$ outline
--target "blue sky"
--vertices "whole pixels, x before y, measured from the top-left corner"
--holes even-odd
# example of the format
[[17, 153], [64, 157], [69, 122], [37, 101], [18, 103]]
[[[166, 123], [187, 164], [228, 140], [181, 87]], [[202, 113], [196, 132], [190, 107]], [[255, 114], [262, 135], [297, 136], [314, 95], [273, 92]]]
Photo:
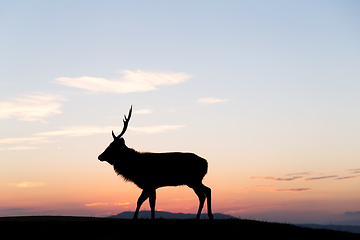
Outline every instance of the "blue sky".
[[[214, 211], [241, 213], [260, 218], [265, 215], [271, 220], [284, 220], [279, 213], [267, 212], [266, 203], [255, 208], [251, 205], [260, 193], [276, 195], [271, 206], [281, 206], [281, 199], [286, 199], [286, 206], [301, 206], [302, 211], [313, 211], [309, 205], [314, 202], [322, 203], [317, 197], [327, 195], [331, 205], [324, 207], [325, 214], [315, 221], [325, 221], [329, 218], [349, 220], [341, 213], [359, 211], [358, 176], [359, 143], [360, 37], [359, 1], [60, 1], [12, 1], [0, 4], [0, 156], [2, 163], [0, 178], [2, 191], [14, 196], [1, 199], [1, 209], [19, 208], [27, 204], [29, 209], [34, 208], [38, 199], [46, 195], [47, 188], [56, 186], [65, 198], [59, 202], [83, 203], [84, 199], [74, 198], [66, 191], [67, 183], [60, 180], [62, 175], [72, 176], [74, 189], [84, 188], [87, 180], [98, 174], [103, 183], [98, 188], [117, 180], [101, 177], [113, 174], [111, 167], [96, 161], [98, 156], [111, 140], [111, 131], [120, 132], [122, 128], [122, 117], [132, 104], [135, 112], [125, 136], [128, 146], [141, 151], [190, 151], [209, 159], [208, 185], [214, 187]], [[122, 201], [134, 203], [138, 190], [128, 184], [117, 188], [129, 190], [129, 198]], [[34, 186], [39, 192], [12, 192], [19, 185]], [[299, 178], [287, 182], [275, 181], [300, 172]], [[289, 221], [311, 221], [312, 217], [300, 219], [284, 214]], [[30, 198], [35, 205], [14, 201], [25, 196]], [[181, 208], [168, 207], [164, 200], [163, 210], [187, 211]], [[80, 166], [89, 170], [78, 176], [75, 171]], [[89, 195], [88, 202], [105, 201]], [[104, 214], [105, 210], [99, 209], [88, 214]], [[110, 189], [103, 198], [116, 195]], [[10, 213], [0, 210], [0, 215], [26, 213]], [[307, 204], [297, 203], [303, 198]], [[239, 196], [248, 190], [251, 194]], [[296, 211], [290, 207], [285, 212]], [[311, 178], [320, 179], [315, 181], [305, 180]], [[299, 193], [291, 194], [297, 188]]]

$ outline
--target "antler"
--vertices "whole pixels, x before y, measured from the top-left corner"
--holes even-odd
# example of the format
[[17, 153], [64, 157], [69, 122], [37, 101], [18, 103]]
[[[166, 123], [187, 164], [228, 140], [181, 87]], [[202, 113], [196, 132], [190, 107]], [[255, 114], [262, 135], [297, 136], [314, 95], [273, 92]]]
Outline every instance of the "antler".
[[130, 118], [131, 118], [132, 110], [132, 105], [131, 105], [128, 115], [128, 116], [127, 118], [125, 114], [124, 117], [124, 121], [123, 119], [124, 126], [122, 132], [117, 136], [116, 137], [114, 133], [112, 130], [112, 135], [114, 139], [116, 138], [120, 139], [125, 132], [126, 132]]

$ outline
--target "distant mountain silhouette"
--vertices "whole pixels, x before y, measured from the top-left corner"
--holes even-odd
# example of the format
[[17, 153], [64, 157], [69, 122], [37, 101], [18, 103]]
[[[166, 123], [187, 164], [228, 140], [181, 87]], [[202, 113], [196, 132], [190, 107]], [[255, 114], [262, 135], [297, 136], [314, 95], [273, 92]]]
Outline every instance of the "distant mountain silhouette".
[[[194, 219], [196, 218], [196, 214], [176, 213], [167, 212], [163, 211], [156, 211], [155, 214], [156, 214], [156, 218], [171, 219]], [[110, 216], [110, 218], [115, 218], [132, 219], [134, 215], [134, 212], [128, 211], [120, 213], [119, 214]], [[213, 213], [214, 219], [233, 219], [236, 218], [232, 216], [219, 213]], [[151, 214], [151, 211], [140, 211], [138, 217], [141, 218], [150, 218]], [[206, 219], [208, 218], [207, 214], [201, 214], [201, 219]]]
[[340, 221], [330, 222], [329, 225], [355, 225], [360, 226], [360, 219], [356, 220], [354, 220]]
[[342, 231], [354, 233], [360, 233], [360, 226], [350, 225], [329, 225], [311, 224], [296, 224], [297, 226], [309, 228], [318, 229], [325, 229], [338, 231]]

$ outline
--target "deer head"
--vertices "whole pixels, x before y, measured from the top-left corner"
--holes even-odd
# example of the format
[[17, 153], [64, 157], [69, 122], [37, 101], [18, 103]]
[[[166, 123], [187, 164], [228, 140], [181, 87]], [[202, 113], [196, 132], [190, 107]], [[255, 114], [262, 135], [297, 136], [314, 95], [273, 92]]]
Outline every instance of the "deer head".
[[98, 156], [99, 161], [106, 161], [112, 164], [114, 157], [116, 157], [118, 153], [122, 151], [120, 150], [126, 148], [125, 141], [122, 137], [126, 131], [128, 126], [129, 121], [131, 117], [132, 111], [132, 106], [131, 106], [127, 118], [124, 114], [124, 121], [123, 119], [124, 126], [122, 132], [117, 136], [115, 135], [113, 131], [112, 132], [113, 140], [103, 153]]

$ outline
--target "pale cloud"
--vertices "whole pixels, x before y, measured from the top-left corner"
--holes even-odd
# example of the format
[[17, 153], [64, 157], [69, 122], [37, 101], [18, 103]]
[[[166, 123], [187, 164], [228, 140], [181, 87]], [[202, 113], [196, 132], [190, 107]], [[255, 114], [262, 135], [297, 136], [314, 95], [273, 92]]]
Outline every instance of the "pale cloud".
[[302, 175], [309, 175], [312, 173], [310, 172], [297, 172], [299, 173], [294, 173], [286, 174], [286, 176]]
[[214, 103], [225, 102], [230, 101], [227, 99], [211, 98], [200, 98], [202, 99], [198, 99], [197, 102], [202, 103], [206, 103], [210, 104]]
[[255, 179], [269, 181], [292, 181], [297, 179], [301, 179], [303, 177], [301, 176], [295, 176], [297, 177], [283, 178], [267, 177], [250, 177], [250, 179]]
[[124, 75], [121, 79], [115, 80], [109, 80], [104, 78], [100, 78], [85, 76], [77, 78], [60, 77], [55, 79], [55, 83], [61, 84], [66, 86], [79, 88], [87, 90], [91, 92], [98, 93], [106, 93], [110, 92], [114, 93], [123, 94], [133, 92], [144, 92], [158, 89], [155, 86], [166, 85], [171, 85], [180, 83], [185, 81], [191, 77], [191, 76], [184, 73], [167, 73], [149, 72], [145, 72], [140, 70], [132, 71], [128, 70], [120, 71]]
[[[310, 188], [297, 188], [283, 189], [279, 189], [275, 186], [263, 185], [259, 185], [255, 186], [251, 186], [244, 188], [246, 189], [255, 190], [253, 191], [262, 192], [285, 192], [295, 194], [300, 192], [309, 191], [312, 189]], [[237, 193], [249, 193], [249, 190], [241, 190], [239, 191], [234, 191]]]
[[[70, 126], [72, 127], [67, 127], [57, 131], [51, 131], [38, 133], [35, 135], [40, 136], [46, 137], [57, 136], [63, 136], [74, 137], [87, 136], [97, 134], [107, 133], [111, 133], [112, 130], [117, 129], [120, 127], [118, 126], [105, 126], [101, 127], [97, 126]], [[129, 127], [128, 130], [136, 132], [136, 133], [151, 134], [159, 133], [178, 129], [185, 127], [184, 125], [160, 125], [158, 126], [136, 127]]]
[[46, 93], [40, 92], [41, 93], [27, 94], [20, 98], [16, 98], [12, 101], [8, 101], [0, 102], [0, 119], [16, 118], [22, 121], [38, 121], [45, 122], [43, 118], [62, 113], [60, 109], [63, 105], [59, 102], [66, 100], [62, 96], [55, 94]]
[[185, 127], [185, 125], [160, 125], [156, 126], [138, 127], [129, 127], [129, 130], [139, 133], [147, 134], [151, 134], [164, 132], [168, 131], [175, 130]]
[[339, 176], [337, 175], [331, 175], [329, 176], [324, 176], [318, 177], [308, 178], [302, 179], [305, 181], [319, 180], [324, 179], [335, 178]]
[[360, 169], [348, 169], [350, 170], [346, 170], [351, 172], [354, 173], [360, 173]]
[[140, 109], [135, 111], [134, 110], [134, 114], [149, 114], [153, 112], [153, 110], [151, 109]]
[[61, 129], [63, 130], [51, 131], [38, 133], [35, 135], [40, 136], [48, 136], [46, 137], [53, 136], [66, 136], [73, 137], [86, 136], [103, 133], [111, 133], [112, 129], [115, 129], [119, 127], [117, 126], [106, 126], [102, 127], [96, 126], [70, 126], [72, 127], [68, 127]]
[[93, 203], [85, 204], [85, 206], [97, 206], [102, 205], [106, 205], [109, 203], [98, 202], [97, 203]]
[[[48, 142], [50, 142], [43, 137], [26, 137], [24, 138], [8, 138], [0, 139], [0, 144], [38, 144]], [[2, 147], [1, 146], [0, 151], [12, 151], [31, 150], [38, 149], [38, 147], [32, 146], [19, 145], [17, 146], [6, 147]]]
[[0, 151], [6, 151], [4, 150], [14, 151], [25, 150], [29, 150], [38, 149], [38, 147], [28, 146], [16, 146], [12, 147], [0, 148]]
[[[70, 137], [77, 137], [93, 135], [98, 134], [110, 134], [114, 129], [118, 129], [120, 126], [69, 126], [71, 127], [66, 127], [60, 130], [52, 131], [42, 132], [35, 134], [34, 133], [35, 137], [16, 138], [8, 138], [0, 139], [0, 144], [38, 144], [52, 142], [47, 139], [53, 137], [63, 136]], [[128, 130], [141, 134], [154, 134], [169, 131], [176, 130], [185, 127], [184, 125], [157, 125], [159, 126], [136, 127], [129, 127]], [[28, 150], [39, 149], [35, 146], [31, 146], [19, 145], [18, 146], [4, 147], [0, 147], [0, 151], [4, 151], [9, 150], [13, 151], [24, 150]]]
[[126, 202], [122, 203], [114, 203], [114, 205], [120, 205], [121, 206], [128, 205], [131, 203], [129, 202]]
[[[347, 170], [347, 172], [351, 171], [352, 175], [344, 176], [334, 175], [330, 175], [311, 177], [305, 177], [300, 175], [320, 175], [318, 174], [311, 174], [311, 172], [303, 172], [290, 174], [286, 174], [286, 176], [293, 176], [291, 177], [282, 178], [274, 177], [262, 177], [254, 176], [249, 178], [251, 179], [255, 179], [265, 181], [291, 181], [295, 180], [300, 179], [303, 181], [310, 181], [327, 179], [342, 180], [351, 179], [360, 177], [360, 175], [355, 173], [359, 173], [359, 169], [350, 169], [352, 170]], [[295, 192], [294, 188], [289, 190], [294, 190]], [[322, 175], [324, 174], [319, 174]]]
[[256, 179], [266, 181], [291, 181], [299, 179], [302, 179], [304, 181], [318, 180], [332, 178], [338, 177], [338, 175], [332, 175], [330, 176], [324, 176], [308, 178], [305, 178], [301, 176], [297, 176], [288, 178], [284, 178], [268, 177], [250, 177], [250, 179]]
[[355, 176], [351, 176], [339, 177], [335, 179], [337, 180], [342, 180], [356, 178], [360, 177], [360, 175], [353, 175]]
[[27, 137], [23, 138], [10, 138], [0, 139], [0, 143], [5, 144], [16, 144], [21, 143], [34, 144], [48, 142], [48, 140], [45, 140], [44, 137]]
[[276, 189], [273, 191], [278, 192], [286, 192], [293, 193], [293, 194], [306, 191], [310, 191], [312, 189], [310, 188], [293, 188], [291, 189]]
[[23, 188], [29, 188], [38, 187], [45, 186], [46, 184], [42, 182], [23, 182], [15, 184], [16, 187]]

